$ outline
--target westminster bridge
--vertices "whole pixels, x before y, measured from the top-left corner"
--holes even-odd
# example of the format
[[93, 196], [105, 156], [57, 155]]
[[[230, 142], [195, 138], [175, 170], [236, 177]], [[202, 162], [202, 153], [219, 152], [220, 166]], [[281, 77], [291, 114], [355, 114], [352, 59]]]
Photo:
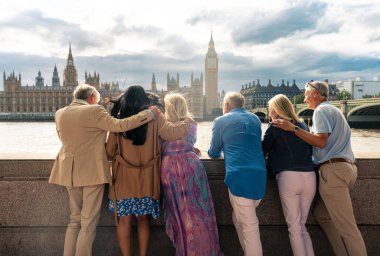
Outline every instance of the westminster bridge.
[[[349, 100], [331, 101], [331, 104], [335, 106], [340, 109], [345, 117], [352, 128], [380, 128], [380, 98], [370, 98], [372, 99]], [[296, 104], [295, 109], [296, 113], [301, 117], [310, 125], [312, 118], [313, 110], [308, 109], [307, 104]], [[257, 114], [262, 121], [268, 121], [269, 119], [268, 108], [256, 108], [249, 110], [254, 113]]]

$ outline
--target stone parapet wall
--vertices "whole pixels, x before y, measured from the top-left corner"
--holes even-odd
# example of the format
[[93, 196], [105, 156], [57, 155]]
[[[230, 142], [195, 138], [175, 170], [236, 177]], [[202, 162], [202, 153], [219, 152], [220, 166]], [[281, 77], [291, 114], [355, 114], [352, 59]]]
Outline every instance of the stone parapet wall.
[[[69, 210], [67, 193], [65, 188], [47, 183], [53, 160], [0, 160], [0, 255], [61, 255], [63, 250], [64, 233], [69, 220]], [[380, 248], [380, 159], [358, 159], [358, 179], [351, 193], [356, 219], [366, 243], [369, 255], [378, 255]], [[257, 211], [260, 224], [261, 239], [263, 245], [264, 255], [292, 255], [285, 221], [283, 215], [275, 181], [269, 179], [266, 194]], [[206, 160], [202, 160], [206, 167], [215, 205], [221, 246], [225, 255], [243, 255], [231, 218], [232, 211], [228, 198], [228, 193], [223, 181], [225, 173], [223, 160]], [[94, 255], [120, 255], [115, 235], [114, 218], [107, 210], [107, 200], [103, 201], [101, 217], [94, 246]], [[152, 232], [150, 246], [150, 255], [174, 255], [174, 250], [164, 231], [164, 224], [162, 218], [158, 221], [152, 221]], [[316, 255], [333, 255], [330, 247], [322, 231], [310, 215], [308, 221], [308, 228], [312, 238]], [[133, 228], [133, 253], [137, 256], [137, 242], [136, 229]]]

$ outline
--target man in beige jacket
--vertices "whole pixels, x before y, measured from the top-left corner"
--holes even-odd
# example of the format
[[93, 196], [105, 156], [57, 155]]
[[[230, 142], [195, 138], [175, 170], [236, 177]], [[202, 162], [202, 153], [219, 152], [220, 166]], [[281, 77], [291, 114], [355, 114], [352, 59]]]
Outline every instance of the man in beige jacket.
[[[86, 84], [77, 86], [74, 92], [74, 99], [70, 105], [57, 111], [55, 115], [56, 127], [62, 146], [55, 160], [50, 177], [49, 182], [67, 187], [69, 196], [70, 212], [70, 221], [65, 236], [64, 255], [91, 255], [93, 242], [96, 234], [96, 228], [99, 218], [105, 183], [112, 183], [105, 148], [107, 131], [116, 132], [122, 132], [136, 128], [152, 120], [154, 116], [161, 114], [155, 106], [138, 114], [125, 119], [116, 119], [110, 116], [102, 106], [97, 104], [100, 99], [100, 94], [95, 88]], [[184, 123], [181, 128], [185, 131], [188, 125]]]

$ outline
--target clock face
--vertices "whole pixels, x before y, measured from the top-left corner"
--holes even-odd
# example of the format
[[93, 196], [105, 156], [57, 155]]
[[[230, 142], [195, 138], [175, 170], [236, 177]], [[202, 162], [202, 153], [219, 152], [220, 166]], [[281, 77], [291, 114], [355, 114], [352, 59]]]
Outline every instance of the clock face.
[[212, 58], [209, 58], [208, 61], [208, 68], [210, 68], [215, 69], [216, 67], [216, 59]]

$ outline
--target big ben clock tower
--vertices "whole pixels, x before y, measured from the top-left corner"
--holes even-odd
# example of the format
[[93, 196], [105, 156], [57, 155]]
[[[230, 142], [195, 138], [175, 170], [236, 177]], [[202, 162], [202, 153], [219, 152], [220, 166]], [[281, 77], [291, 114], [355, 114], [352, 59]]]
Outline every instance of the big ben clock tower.
[[211, 114], [213, 109], [218, 107], [217, 97], [218, 85], [218, 57], [214, 47], [214, 43], [213, 38], [211, 33], [210, 43], [209, 41], [208, 51], [205, 58], [205, 84], [206, 106], [206, 110], [208, 114]]

